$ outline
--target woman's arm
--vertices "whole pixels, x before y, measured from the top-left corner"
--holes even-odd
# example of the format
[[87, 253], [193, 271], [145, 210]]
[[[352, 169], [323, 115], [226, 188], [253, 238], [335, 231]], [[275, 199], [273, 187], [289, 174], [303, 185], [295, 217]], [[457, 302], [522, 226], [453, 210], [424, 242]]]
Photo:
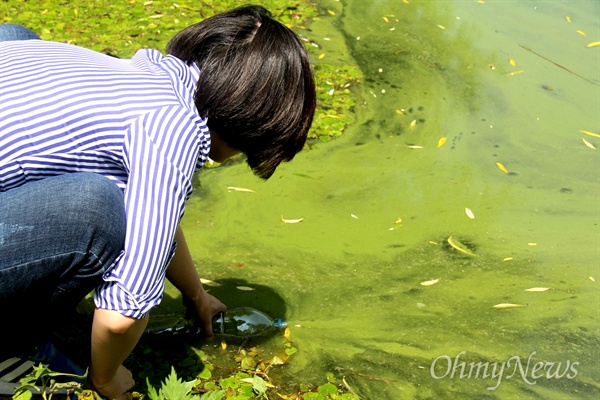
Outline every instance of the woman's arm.
[[147, 324], [147, 318], [137, 319], [125, 316], [116, 311], [98, 308], [95, 310], [92, 328], [91, 359], [90, 378], [96, 390], [109, 399], [123, 400], [131, 399], [131, 394], [126, 392], [133, 387], [134, 383], [131, 372], [121, 364], [134, 348], [145, 329]]
[[225, 310], [226, 306], [213, 296], [205, 292], [203, 288], [197, 271], [195, 267], [182, 230], [179, 225], [176, 232], [177, 249], [173, 258], [166, 272], [167, 277], [172, 284], [177, 288], [193, 303], [196, 313], [206, 337], [213, 337], [212, 324], [212, 318], [218, 313]]

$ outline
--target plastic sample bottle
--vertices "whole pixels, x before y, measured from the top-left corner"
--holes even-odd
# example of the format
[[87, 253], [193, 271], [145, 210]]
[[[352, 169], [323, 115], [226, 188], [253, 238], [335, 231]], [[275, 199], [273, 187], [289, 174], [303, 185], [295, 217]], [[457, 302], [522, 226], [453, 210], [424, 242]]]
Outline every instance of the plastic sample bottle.
[[[247, 307], [237, 307], [218, 314], [212, 320], [214, 335], [244, 337], [252, 337], [264, 335], [275, 330], [284, 328], [288, 325], [285, 320], [280, 318], [274, 319], [259, 310]], [[155, 334], [201, 334], [201, 328], [182, 317], [164, 316], [158, 316], [150, 318], [149, 327], [145, 332]]]

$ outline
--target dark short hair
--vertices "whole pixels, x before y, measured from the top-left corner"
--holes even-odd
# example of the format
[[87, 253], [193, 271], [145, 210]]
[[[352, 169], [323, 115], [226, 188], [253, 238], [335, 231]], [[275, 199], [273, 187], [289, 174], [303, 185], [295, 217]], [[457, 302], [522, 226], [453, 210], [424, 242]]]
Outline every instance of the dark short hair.
[[215, 132], [230, 146], [246, 154], [248, 164], [255, 174], [264, 179], [268, 179], [282, 161], [290, 161], [304, 146], [316, 107], [316, 96], [314, 79], [307, 52], [294, 32], [273, 19], [269, 11], [259, 6], [246, 6], [213, 16], [183, 30], [170, 40], [165, 51], [189, 64], [195, 63], [201, 71], [194, 100], [201, 117], [207, 118], [208, 127]]

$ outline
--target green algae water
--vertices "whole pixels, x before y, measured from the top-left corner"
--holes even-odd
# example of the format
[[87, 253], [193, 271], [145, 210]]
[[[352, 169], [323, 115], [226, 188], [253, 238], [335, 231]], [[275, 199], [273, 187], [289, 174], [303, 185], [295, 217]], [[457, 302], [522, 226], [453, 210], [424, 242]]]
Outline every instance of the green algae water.
[[266, 183], [256, 179], [242, 162], [203, 172], [185, 215], [184, 229], [202, 277], [226, 284], [229, 289], [206, 287], [230, 306], [247, 305], [287, 318], [293, 342], [299, 349], [285, 365], [285, 379], [291, 388], [297, 383], [322, 382], [329, 371], [364, 399], [596, 399], [600, 393], [599, 337], [600, 285], [600, 174], [599, 139], [584, 132], [600, 133], [600, 47], [586, 47], [600, 38], [600, 7], [596, 1], [546, 2], [349, 0], [320, 2], [322, 13], [303, 34], [329, 59], [357, 65], [365, 75], [361, 84], [351, 88], [358, 99], [355, 122], [339, 140], [316, 144], [284, 166]]

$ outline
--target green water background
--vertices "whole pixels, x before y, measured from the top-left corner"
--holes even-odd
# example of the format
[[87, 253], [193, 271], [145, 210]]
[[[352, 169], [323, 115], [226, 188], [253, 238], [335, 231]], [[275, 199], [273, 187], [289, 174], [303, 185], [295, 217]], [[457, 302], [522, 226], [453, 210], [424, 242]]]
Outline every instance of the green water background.
[[[600, 141], [578, 131], [600, 132], [600, 47], [586, 48], [587, 44], [600, 39], [599, 3], [592, 1], [485, 1], [418, 2], [349, 0], [320, 2], [322, 14], [304, 34], [321, 47], [324, 57], [358, 65], [366, 76], [362, 85], [352, 88], [360, 99], [356, 108], [357, 122], [338, 140], [318, 145], [286, 164], [267, 182], [259, 181], [243, 163], [202, 172], [182, 225], [202, 277], [227, 284], [228, 292], [208, 287], [231, 307], [242, 303], [286, 316], [298, 351], [285, 367], [288, 383], [319, 382], [331, 371], [366, 399], [459, 398], [518, 398], [571, 399], [597, 398], [599, 392], [599, 268], [600, 164], [598, 152], [584, 145], [582, 138], [600, 148]], [[456, 357], [462, 351], [465, 362], [505, 362], [515, 355], [535, 362], [577, 363], [577, 376], [526, 381], [517, 373], [497, 384], [497, 379], [454, 376], [434, 379], [430, 367], [439, 356]], [[447, 244], [450, 235], [478, 254], [475, 258], [459, 252]], [[503, 309], [492, 308], [498, 303], [517, 303], [526, 307]], [[251, 293], [235, 290], [236, 285], [255, 287]], [[530, 287], [549, 287], [547, 292], [526, 292]], [[443, 359], [437, 363], [437, 377], [444, 375]], [[248, 188], [255, 192], [229, 191], [228, 186]], [[304, 220], [297, 224], [283, 224], [280, 218]], [[501, 162], [510, 173], [501, 172], [495, 162]], [[475, 219], [467, 217], [465, 207], [473, 211]], [[440, 279], [429, 287], [420, 282]], [[448, 141], [438, 148], [441, 136]]]

